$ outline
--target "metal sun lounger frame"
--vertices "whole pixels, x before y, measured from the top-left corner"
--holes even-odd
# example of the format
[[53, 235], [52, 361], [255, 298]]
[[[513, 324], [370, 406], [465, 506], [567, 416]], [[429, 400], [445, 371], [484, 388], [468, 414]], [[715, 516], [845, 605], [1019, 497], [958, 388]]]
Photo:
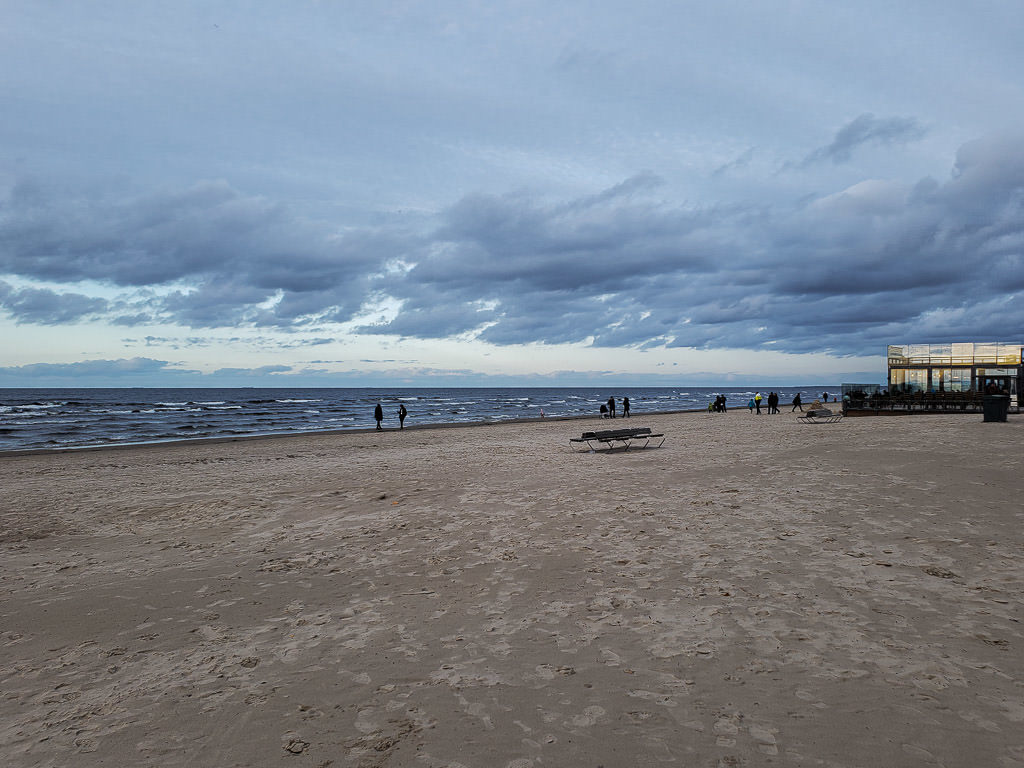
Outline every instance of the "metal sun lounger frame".
[[575, 450], [573, 443], [586, 443], [590, 452], [594, 452], [601, 449], [602, 445], [611, 450], [615, 448], [617, 443], [621, 443], [621, 447], [626, 450], [634, 446], [634, 442], [644, 440], [643, 445], [639, 448], [647, 448], [654, 439], [660, 438], [659, 442], [652, 447], [661, 447], [665, 440], [665, 435], [660, 433], [654, 434], [650, 428], [629, 428], [617, 430], [607, 430], [591, 432], [585, 432], [578, 438], [570, 438], [570, 449]]
[[798, 422], [805, 424], [818, 424], [835, 423], [843, 419], [842, 414], [833, 413], [830, 409], [809, 410], [804, 416], [797, 418]]

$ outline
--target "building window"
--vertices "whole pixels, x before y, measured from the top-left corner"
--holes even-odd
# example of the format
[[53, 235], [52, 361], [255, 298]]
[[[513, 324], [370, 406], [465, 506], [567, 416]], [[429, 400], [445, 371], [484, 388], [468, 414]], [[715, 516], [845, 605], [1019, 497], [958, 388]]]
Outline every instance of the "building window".
[[970, 368], [962, 368], [958, 369], [952, 369], [951, 374], [951, 380], [947, 391], [955, 392], [964, 392], [972, 390], [972, 372]]
[[905, 384], [905, 379], [906, 369], [892, 368], [890, 370], [890, 387], [892, 392], [894, 393], [903, 391]]

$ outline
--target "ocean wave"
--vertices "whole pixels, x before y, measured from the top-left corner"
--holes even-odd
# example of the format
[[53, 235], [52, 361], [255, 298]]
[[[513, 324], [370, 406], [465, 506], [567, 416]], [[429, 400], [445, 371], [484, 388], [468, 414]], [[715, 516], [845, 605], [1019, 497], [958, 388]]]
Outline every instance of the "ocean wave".
[[[458, 388], [430, 391], [391, 389], [337, 389], [281, 391], [213, 390], [108, 390], [64, 392], [57, 390], [6, 391], [0, 410], [0, 451], [37, 447], [71, 447], [132, 442], [158, 442], [224, 435], [292, 433], [372, 427], [372, 407], [380, 395], [389, 425], [398, 426], [394, 413], [400, 402], [415, 403], [410, 409], [416, 424], [466, 423], [471, 421], [500, 422], [526, 417], [538, 418], [542, 408], [547, 416], [598, 416], [598, 409], [612, 390], [602, 387], [576, 388]], [[750, 394], [727, 387], [686, 389], [615, 387], [616, 400], [628, 393], [636, 416], [648, 411], [668, 411], [701, 408], [720, 391], [726, 393], [731, 405], [745, 405]], [[781, 388], [789, 393], [787, 400], [797, 388]], [[181, 400], [166, 400], [168, 395], [185, 398]]]

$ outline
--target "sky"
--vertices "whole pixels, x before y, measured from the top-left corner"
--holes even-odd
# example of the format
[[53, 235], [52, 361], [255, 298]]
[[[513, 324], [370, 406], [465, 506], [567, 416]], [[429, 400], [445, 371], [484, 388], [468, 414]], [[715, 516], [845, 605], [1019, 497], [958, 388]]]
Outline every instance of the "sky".
[[886, 343], [1022, 340], [1024, 333], [1024, 5], [1018, 0], [863, 2], [501, 1], [113, 1], [0, 0], [0, 386], [555, 386], [883, 382]]

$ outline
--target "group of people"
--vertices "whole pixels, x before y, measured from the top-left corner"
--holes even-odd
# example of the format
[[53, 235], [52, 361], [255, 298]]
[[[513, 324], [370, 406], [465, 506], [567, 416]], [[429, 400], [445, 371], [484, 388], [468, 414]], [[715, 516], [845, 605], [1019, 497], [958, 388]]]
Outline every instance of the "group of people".
[[[766, 398], [763, 398], [760, 392], [756, 392], [753, 398], [748, 401], [748, 407], [752, 413], [761, 414], [761, 406], [762, 402], [766, 402], [768, 414], [777, 414], [781, 412], [778, 407], [779, 401], [779, 394], [771, 390]], [[792, 405], [791, 412], [794, 412], [799, 409], [803, 413], [801, 394], [798, 392], [791, 401]], [[829, 395], [826, 392], [822, 394], [822, 401], [827, 403]]]
[[765, 399], [760, 392], [756, 392], [754, 396], [748, 403], [748, 407], [752, 413], [761, 414], [761, 405], [764, 401], [767, 406], [767, 413], [772, 414], [780, 412], [778, 408], [779, 397], [776, 392], [771, 391]]
[[[616, 418], [617, 406], [615, 397], [611, 395], [606, 403], [600, 406], [601, 418]], [[726, 400], [726, 395], [720, 393], [711, 404], [709, 402], [708, 411], [727, 413]], [[766, 399], [768, 415], [780, 413], [778, 406], [779, 402], [779, 395], [773, 391], [768, 394]], [[756, 392], [747, 405], [752, 413], [761, 414], [761, 405], [764, 400], [760, 392]], [[383, 430], [382, 423], [384, 417], [383, 409], [379, 401], [374, 409], [374, 417], [377, 430]], [[628, 397], [622, 397], [621, 402], [621, 417], [626, 418], [630, 417], [630, 402]], [[404, 429], [404, 422], [408, 412], [404, 404], [400, 404], [397, 413], [400, 424], [400, 429]], [[803, 411], [800, 393], [797, 393], [792, 402], [792, 411], [798, 410]], [[822, 397], [824, 402], [828, 402], [828, 394], [824, 393]], [[542, 419], [545, 414], [541, 411]]]
[[[374, 412], [374, 418], [376, 422], [376, 430], [383, 430], [382, 423], [384, 417], [382, 405], [378, 402], [376, 405]], [[400, 404], [397, 413], [400, 423], [400, 429], [404, 429], [404, 421], [408, 414], [408, 412], [404, 404]]]
[[727, 412], [726, 403], [727, 399], [725, 394], [719, 394], [712, 403], [709, 403], [708, 411], [724, 413]]
[[[616, 418], [616, 401], [614, 396], [610, 396], [606, 404], [600, 406], [601, 418]], [[628, 397], [623, 397], [621, 402], [622, 410], [622, 417], [626, 418], [630, 417], [630, 402]]]
[[[765, 399], [760, 392], [756, 392], [753, 398], [748, 401], [748, 407], [751, 412], [760, 415], [762, 402], [766, 403], [768, 415], [781, 413], [778, 407], [779, 403], [779, 394], [774, 391], [770, 391]], [[798, 407], [802, 411], [802, 407], [799, 392], [794, 398], [792, 402], [794, 412]]]

